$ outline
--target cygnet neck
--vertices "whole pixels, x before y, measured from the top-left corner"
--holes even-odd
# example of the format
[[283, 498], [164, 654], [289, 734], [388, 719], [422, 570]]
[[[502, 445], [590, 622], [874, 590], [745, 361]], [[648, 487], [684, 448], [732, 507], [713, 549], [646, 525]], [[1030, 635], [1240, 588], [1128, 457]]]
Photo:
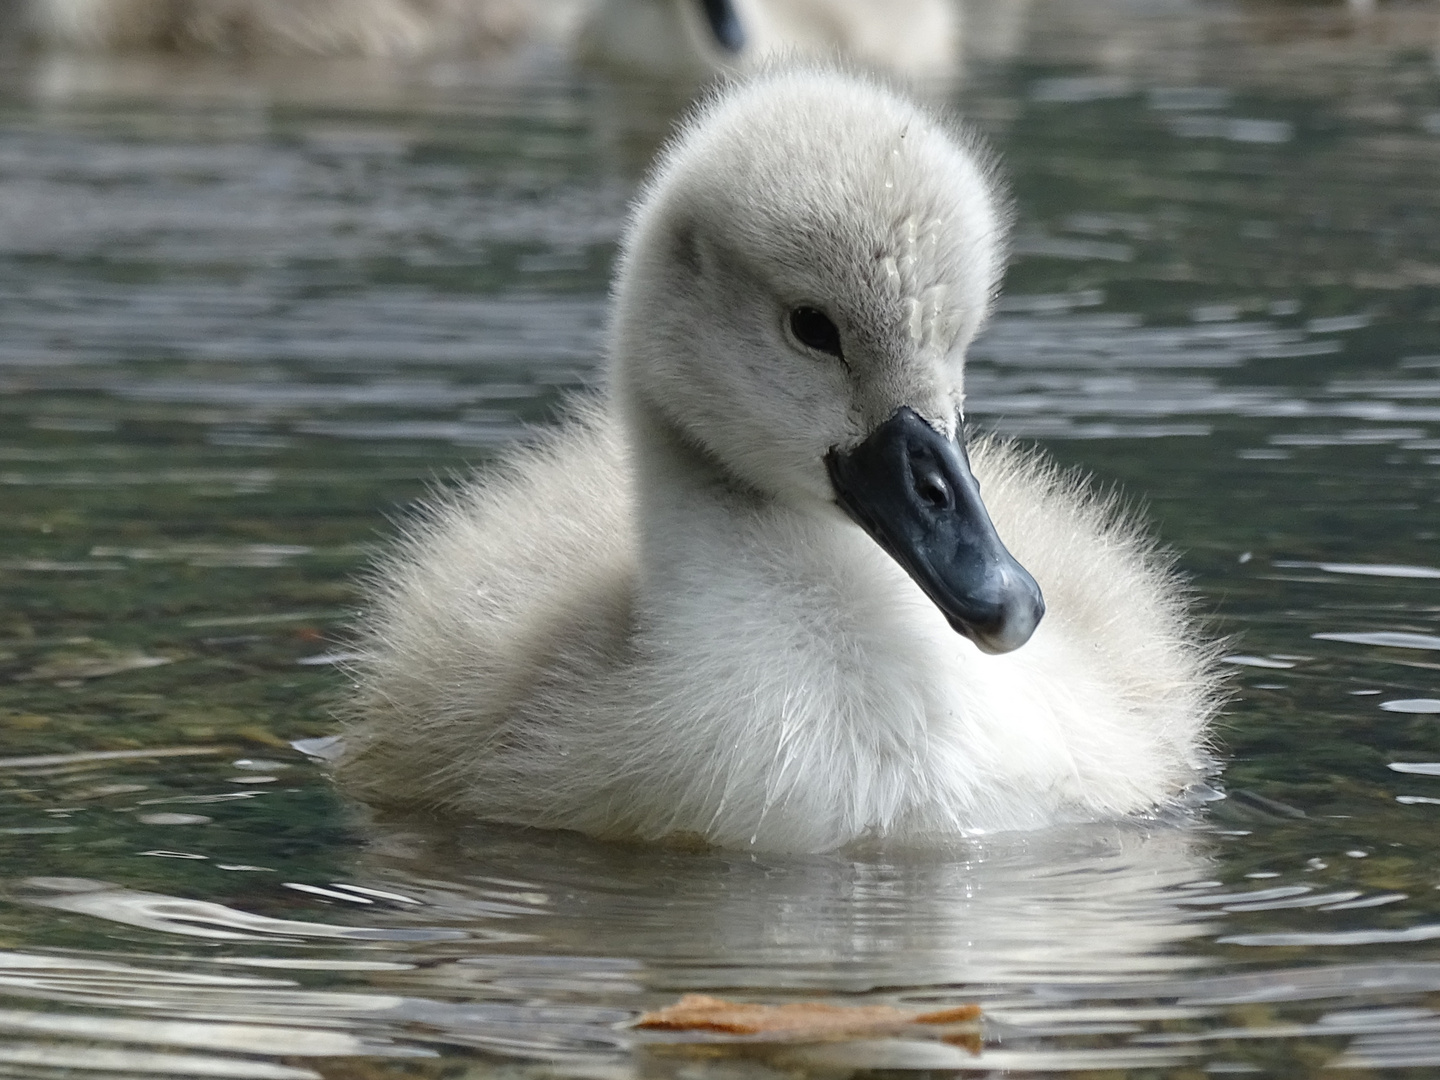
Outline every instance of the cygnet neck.
[[826, 504], [792, 503], [757, 489], [726, 466], [726, 462], [687, 434], [663, 408], [620, 380], [613, 393], [632, 464], [643, 577], [641, 588], [667, 590], [692, 575], [708, 573], [719, 550], [739, 541], [760, 518], [773, 519], [789, 515], [812, 520], [817, 514], [833, 518], [837, 528], [845, 524], [837, 509]]
[[665, 409], [642, 392], [622, 385], [614, 390], [624, 437], [631, 451], [637, 498], [642, 514], [642, 528], [651, 515], [694, 508], [698, 503], [757, 508], [774, 501], [738, 476], [720, 458], [687, 433]]

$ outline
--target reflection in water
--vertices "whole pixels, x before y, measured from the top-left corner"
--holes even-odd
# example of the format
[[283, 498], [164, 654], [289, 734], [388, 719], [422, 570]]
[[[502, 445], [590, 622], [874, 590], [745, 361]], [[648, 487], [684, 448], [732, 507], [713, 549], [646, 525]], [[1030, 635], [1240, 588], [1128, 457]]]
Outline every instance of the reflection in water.
[[[1138, 1076], [1440, 1068], [1440, 895], [1437, 886], [1440, 416], [1437, 200], [1440, 14], [1416, 4], [1357, 15], [1337, 8], [980, 0], [967, 5], [967, 69], [955, 102], [1000, 148], [1018, 201], [1016, 254], [998, 320], [974, 350], [968, 390], [974, 422], [1030, 438], [1145, 500], [1232, 646], [1236, 700], [1219, 735], [1228, 794], [1190, 826], [1154, 823], [989, 839], [929, 860], [886, 855], [779, 860], [596, 845], [575, 837], [358, 822], [290, 741], [328, 735], [357, 572], [396, 509], [537, 421], [597, 371], [612, 248], [638, 171], [682, 104], [622, 82], [580, 79], [550, 60], [406, 67], [15, 57], [0, 68], [0, 849], [7, 871], [0, 908], [0, 1076], [430, 1077], [524, 1067], [595, 1078], [846, 1073], [859, 1069], [1126, 1071]], [[686, 1050], [625, 1029], [636, 1013], [691, 989], [771, 1002], [824, 996], [921, 1004], [984, 1003], [985, 1052], [901, 1039], [778, 1050]]]
[[203, 901], [187, 900], [110, 886], [84, 878], [26, 878], [22, 885], [43, 894], [28, 901], [40, 907], [101, 917], [128, 925], [214, 940], [253, 941], [274, 937], [283, 940], [329, 938], [356, 940], [405, 940], [412, 936], [451, 936], [442, 931], [409, 931], [362, 927], [339, 927], [326, 924], [267, 918]]
[[[84, 1037], [228, 1053], [268, 1053], [282, 1038], [288, 1056], [414, 1056], [466, 1047], [576, 1068], [675, 1068], [673, 1038], [626, 1029], [636, 1014], [691, 988], [779, 998], [840, 994], [929, 1008], [976, 1000], [985, 1007], [988, 1041], [980, 1055], [912, 1038], [873, 1040], [844, 1050], [868, 1068], [1048, 1069], [1167, 1065], [1235, 1039], [1366, 1034], [1364, 1054], [1393, 1053], [1379, 1036], [1413, 1028], [1420, 1011], [1372, 1018], [1363, 1008], [1305, 1023], [1233, 1031], [1222, 1025], [1235, 1006], [1387, 997], [1440, 990], [1440, 963], [1383, 964], [1216, 975], [1181, 943], [1222, 931], [1221, 913], [1334, 903], [1357, 893], [1316, 895], [1304, 884], [1228, 890], [1213, 878], [1207, 834], [1181, 826], [1076, 827], [1043, 835], [999, 837], [956, 849], [949, 860], [817, 857], [774, 859], [729, 853], [693, 854], [601, 845], [583, 838], [495, 828], [445, 835], [377, 827], [360, 879], [311, 888], [312, 895], [357, 894], [377, 901], [362, 928], [324, 917], [280, 919], [77, 879], [28, 879], [11, 890], [19, 902], [157, 932], [148, 965], [72, 954], [0, 954], [0, 988], [27, 1008], [0, 1012], [0, 1028], [54, 1036], [82, 1034], [76, 1020], [34, 1010], [41, 1001], [100, 1010]], [[819, 1047], [766, 1050], [771, 1065], [822, 1069], [840, 1051]], [[224, 955], [176, 954], [165, 940], [232, 943]], [[342, 991], [306, 984], [326, 972], [365, 980]], [[337, 941], [366, 942], [364, 954], [320, 955]]]
[[[16, 998], [104, 1008], [91, 1037], [219, 1050], [267, 1051], [283, 1024], [315, 1026], [296, 1054], [420, 1053], [426, 1045], [484, 1047], [544, 1060], [590, 1059], [624, 1063], [642, 1036], [616, 1027], [638, 1011], [692, 987], [752, 994], [852, 994], [930, 1007], [977, 997], [1008, 1031], [1028, 1032], [1034, 1011], [1043, 1019], [1032, 1051], [1053, 1059], [1065, 1055], [1041, 1037], [1068, 1031], [1056, 1007], [1087, 998], [1096, 980], [1124, 980], [1132, 997], [1146, 996], [1145, 984], [1204, 963], [1173, 948], [1208, 929], [1194, 901], [1208, 888], [1203, 836], [1181, 827], [1105, 826], [995, 839], [957, 849], [951, 860], [855, 861], [833, 856], [770, 860], [726, 853], [690, 854], [600, 845], [579, 837], [487, 828], [448, 838], [392, 829], [378, 832], [360, 884], [334, 883], [310, 891], [332, 897], [347, 889], [380, 903], [366, 911], [367, 926], [265, 917], [211, 902], [180, 899], [72, 878], [31, 878], [12, 887], [15, 900], [43, 909], [89, 916], [187, 941], [320, 946], [329, 941], [366, 942], [370, 961], [245, 952], [206, 960], [193, 952], [179, 968], [17, 953], [0, 956], [0, 986]], [[235, 965], [294, 974], [310, 971], [364, 972], [365, 992], [316, 990], [284, 978], [227, 975]], [[876, 1065], [911, 1062], [916, 1047], [902, 1041], [868, 1048]], [[26, 1031], [64, 1034], [64, 1022], [17, 1011]], [[1001, 1058], [1023, 1068], [1029, 1051], [1010, 1049]], [[921, 1044], [931, 1060], [945, 1048]]]

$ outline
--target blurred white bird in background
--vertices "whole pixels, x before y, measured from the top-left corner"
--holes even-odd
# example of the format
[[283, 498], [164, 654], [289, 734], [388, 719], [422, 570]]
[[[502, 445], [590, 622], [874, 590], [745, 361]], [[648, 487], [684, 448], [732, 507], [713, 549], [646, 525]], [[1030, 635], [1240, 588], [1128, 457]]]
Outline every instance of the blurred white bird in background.
[[528, 43], [550, 43], [595, 64], [656, 77], [695, 80], [723, 71], [750, 68], [779, 54], [841, 57], [854, 64], [904, 77], [927, 78], [948, 75], [958, 62], [959, 12], [953, 0], [30, 0], [30, 21], [39, 39], [52, 46], [93, 51], [166, 49], [261, 55], [286, 54], [345, 55], [401, 59], [441, 55], [483, 54]]

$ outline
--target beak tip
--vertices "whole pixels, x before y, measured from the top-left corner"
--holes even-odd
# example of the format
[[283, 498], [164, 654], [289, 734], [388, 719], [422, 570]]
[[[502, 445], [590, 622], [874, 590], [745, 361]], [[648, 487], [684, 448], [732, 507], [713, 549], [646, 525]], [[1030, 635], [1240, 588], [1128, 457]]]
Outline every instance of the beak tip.
[[953, 619], [949, 621], [952, 628], [975, 644], [986, 655], [1000, 655], [1018, 650], [1030, 641], [1040, 621], [1039, 617], [1031, 616], [1006, 621], [1004, 625], [991, 630], [981, 630], [972, 625]]
[[1046, 605], [1038, 584], [1023, 568], [1015, 564], [1014, 581], [1007, 581], [1002, 598], [994, 606], [989, 617], [982, 619], [959, 617], [947, 613], [947, 619], [954, 630], [969, 639], [983, 652], [989, 655], [999, 655], [1017, 650], [1028, 643], [1045, 615]]

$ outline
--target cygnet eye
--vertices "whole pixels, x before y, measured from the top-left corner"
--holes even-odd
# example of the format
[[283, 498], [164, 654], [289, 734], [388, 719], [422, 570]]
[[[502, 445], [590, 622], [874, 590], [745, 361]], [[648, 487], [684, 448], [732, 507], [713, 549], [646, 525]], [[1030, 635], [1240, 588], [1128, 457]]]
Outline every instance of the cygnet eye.
[[823, 311], [811, 306], [798, 306], [791, 311], [789, 317], [789, 327], [795, 338], [805, 346], [843, 359], [839, 331], [835, 324]]

